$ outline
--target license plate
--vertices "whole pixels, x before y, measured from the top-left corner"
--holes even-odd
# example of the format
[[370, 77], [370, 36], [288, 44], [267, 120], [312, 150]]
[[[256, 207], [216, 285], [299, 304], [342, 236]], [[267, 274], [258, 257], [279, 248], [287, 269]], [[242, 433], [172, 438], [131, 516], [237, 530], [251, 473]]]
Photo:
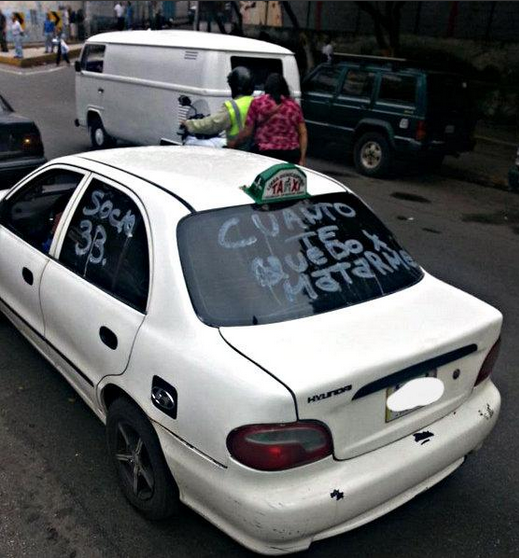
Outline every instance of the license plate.
[[450, 134], [454, 133], [455, 129], [455, 126], [453, 125], [447, 125], [445, 129], [445, 133]]
[[406, 382], [387, 388], [386, 393], [385, 420], [386, 423], [411, 413], [421, 408], [420, 406], [415, 407], [415, 408], [403, 411], [394, 411], [390, 410], [387, 406], [387, 398], [400, 389], [410, 381], [418, 378], [429, 377], [436, 377], [438, 371], [434, 370], [411, 379]]

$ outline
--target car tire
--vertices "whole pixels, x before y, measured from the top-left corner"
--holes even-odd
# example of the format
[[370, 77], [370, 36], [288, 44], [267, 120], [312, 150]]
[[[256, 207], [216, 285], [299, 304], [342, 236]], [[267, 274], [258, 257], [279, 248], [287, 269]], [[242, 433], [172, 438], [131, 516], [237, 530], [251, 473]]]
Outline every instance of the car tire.
[[145, 517], [152, 520], [164, 519], [178, 513], [180, 508], [179, 491], [164, 457], [157, 434], [145, 414], [133, 403], [124, 397], [116, 400], [110, 405], [107, 417], [106, 430], [109, 453], [115, 468], [120, 486], [128, 501]]
[[100, 117], [95, 117], [90, 125], [90, 134], [92, 147], [95, 149], [105, 149], [113, 146], [115, 142], [113, 138], [107, 134]]
[[380, 177], [387, 176], [391, 167], [393, 155], [391, 147], [385, 136], [376, 132], [369, 132], [364, 134], [355, 142], [354, 149], [354, 161], [357, 171], [364, 175], [374, 177]]

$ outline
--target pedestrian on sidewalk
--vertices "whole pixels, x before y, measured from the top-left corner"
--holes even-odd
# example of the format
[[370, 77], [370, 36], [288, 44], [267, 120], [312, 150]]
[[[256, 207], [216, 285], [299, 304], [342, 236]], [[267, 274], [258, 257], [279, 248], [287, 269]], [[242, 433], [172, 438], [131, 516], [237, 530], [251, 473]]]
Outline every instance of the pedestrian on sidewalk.
[[8, 52], [7, 39], [6, 41], [7, 29], [7, 19], [5, 15], [3, 13], [1, 9], [0, 10], [0, 47], [2, 52]]
[[12, 33], [15, 50], [14, 58], [23, 59], [23, 53], [22, 38], [24, 34], [21, 24], [17, 15], [13, 13], [12, 18], [11, 33]]
[[53, 53], [53, 42], [55, 31], [55, 24], [50, 18], [49, 12], [47, 13], [43, 28], [45, 40], [45, 53]]
[[130, 29], [129, 30], [133, 29], [133, 7], [130, 1], [129, 0], [126, 4], [125, 19], [126, 29]]
[[121, 31], [124, 30], [125, 25], [125, 21], [124, 14], [125, 13], [124, 8], [120, 2], [117, 2], [114, 7], [114, 11], [116, 19], [116, 26], [117, 30]]
[[70, 50], [62, 35], [57, 36], [53, 41], [57, 46], [57, 51], [56, 66], [60, 66], [61, 59], [62, 57], [69, 66], [70, 64], [70, 60], [68, 54]]

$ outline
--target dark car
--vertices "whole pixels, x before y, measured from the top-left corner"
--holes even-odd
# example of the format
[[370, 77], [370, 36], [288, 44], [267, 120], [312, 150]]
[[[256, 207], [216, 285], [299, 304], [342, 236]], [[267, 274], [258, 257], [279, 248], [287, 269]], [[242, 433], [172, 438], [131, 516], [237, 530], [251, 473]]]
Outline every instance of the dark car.
[[44, 163], [45, 163], [44, 150], [39, 130], [33, 121], [16, 113], [6, 100], [0, 95], [0, 189], [8, 188], [21, 178]]
[[395, 158], [422, 158], [427, 162], [439, 165], [445, 155], [454, 155], [474, 149], [473, 135], [476, 119], [470, 100], [468, 82], [461, 75], [415, 68], [403, 60], [356, 56], [349, 56], [336, 64], [325, 63], [317, 67], [303, 82], [302, 106], [312, 144], [319, 144], [330, 141], [336, 142], [353, 152], [357, 171], [370, 176], [382, 176], [388, 173]]

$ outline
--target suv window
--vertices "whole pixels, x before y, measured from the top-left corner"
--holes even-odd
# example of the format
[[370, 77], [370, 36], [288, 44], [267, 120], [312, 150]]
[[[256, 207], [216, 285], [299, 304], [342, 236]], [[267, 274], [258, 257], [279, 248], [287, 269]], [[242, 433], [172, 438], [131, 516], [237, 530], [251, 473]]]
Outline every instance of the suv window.
[[379, 100], [398, 104], [413, 105], [415, 104], [416, 100], [417, 78], [413, 76], [403, 76], [387, 74], [386, 75], [382, 75], [379, 96]]
[[131, 198], [121, 191], [94, 178], [87, 189], [74, 214], [68, 229], [59, 258], [64, 265], [92, 283], [141, 311], [145, 311], [149, 286], [149, 257], [147, 236], [141, 213]]
[[32, 246], [45, 253], [49, 251], [52, 240], [64, 210], [73, 193], [83, 178], [83, 174], [61, 169], [55, 169], [39, 175], [2, 203], [1, 223]]
[[311, 93], [334, 94], [337, 87], [337, 83], [342, 71], [341, 67], [337, 66], [323, 66], [310, 78], [305, 82], [304, 89], [306, 93]]
[[103, 69], [105, 49], [105, 45], [100, 45], [92, 44], [90, 45], [86, 45], [85, 49], [84, 49], [81, 61], [81, 69], [87, 71], [91, 72], [102, 73]]
[[348, 96], [354, 96], [371, 97], [374, 81], [375, 73], [361, 70], [352, 69], [347, 72], [342, 88], [341, 95]]

